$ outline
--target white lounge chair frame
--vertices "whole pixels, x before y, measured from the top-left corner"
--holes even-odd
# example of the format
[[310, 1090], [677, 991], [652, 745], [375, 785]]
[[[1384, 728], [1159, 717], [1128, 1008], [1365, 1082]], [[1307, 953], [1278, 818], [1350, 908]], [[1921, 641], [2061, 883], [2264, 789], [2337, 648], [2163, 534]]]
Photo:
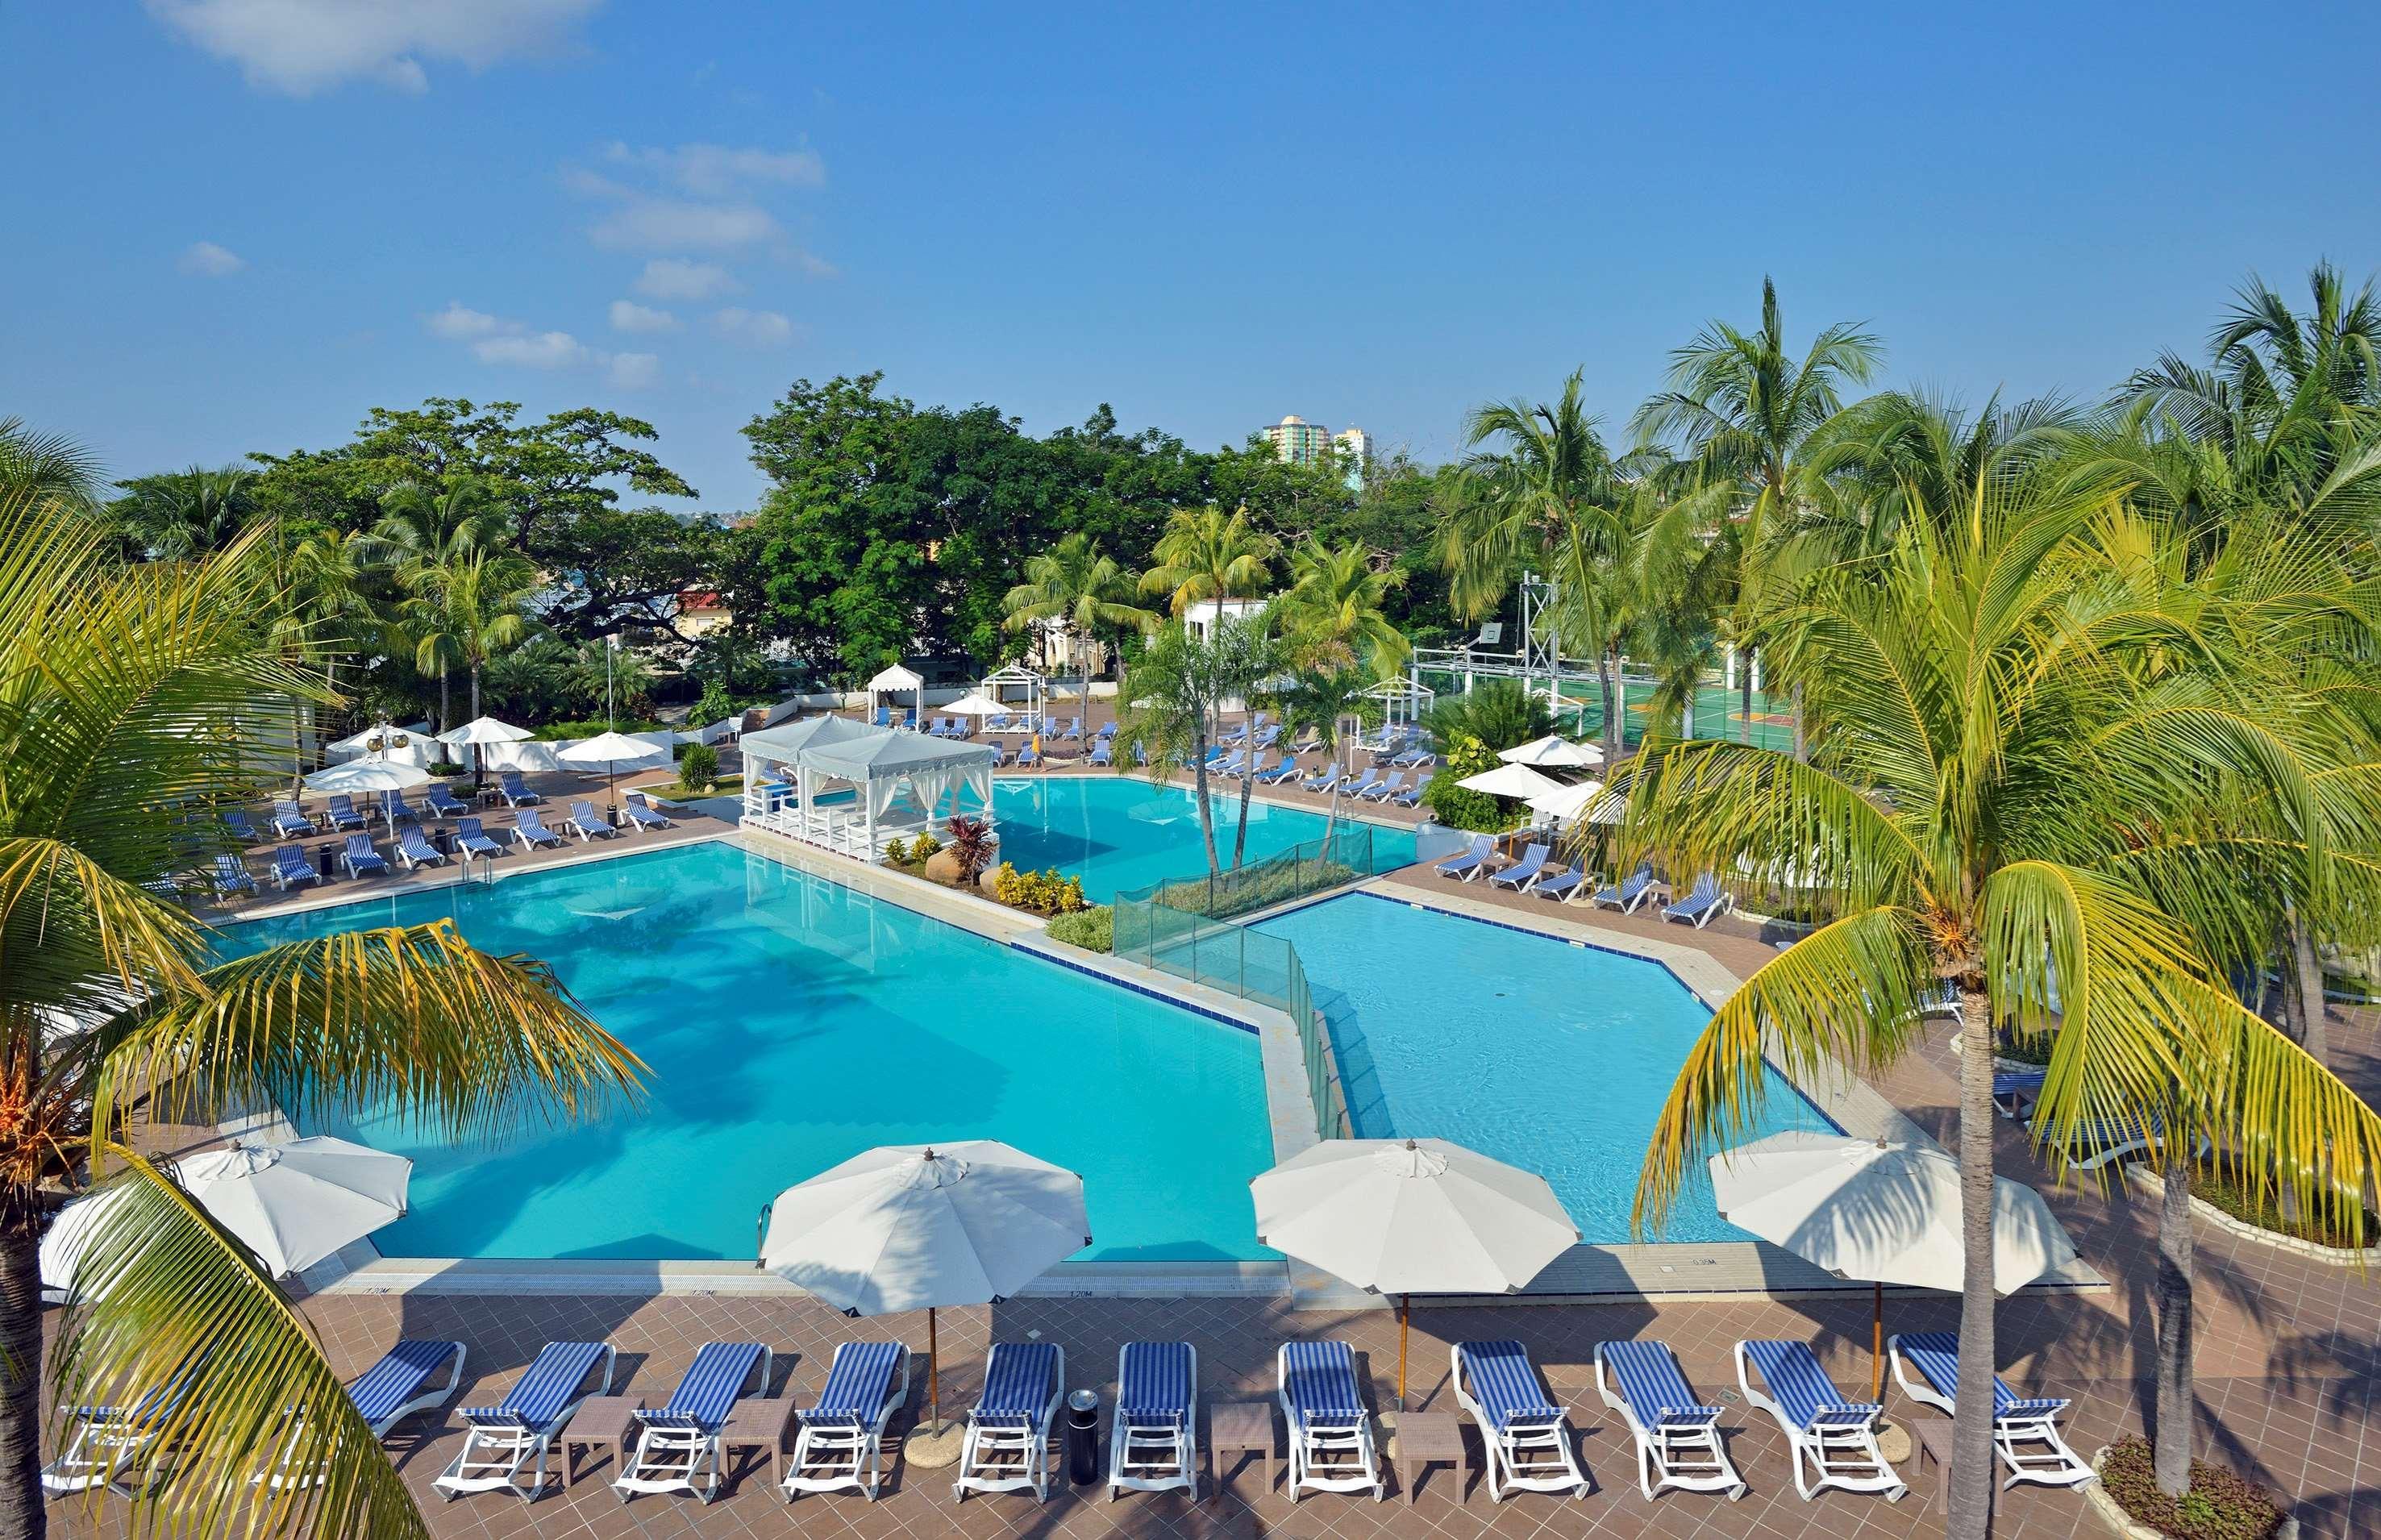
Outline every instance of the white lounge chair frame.
[[1641, 1420], [1637, 1409], [1607, 1376], [1601, 1343], [1594, 1359], [1596, 1391], [1606, 1405], [1621, 1414], [1636, 1443], [1640, 1492], [1651, 1502], [1663, 1488], [1675, 1486], [1683, 1490], [1725, 1492], [1731, 1501], [1741, 1499], [1748, 1487], [1727, 1452], [1716, 1422], [1648, 1427]]
[[[412, 1414], [443, 1407], [458, 1390], [469, 1354], [466, 1345], [458, 1341], [449, 1343], [455, 1349], [444, 1383], [426, 1385], [421, 1392], [369, 1425], [375, 1439], [385, 1439], [396, 1425]], [[306, 1489], [322, 1480], [327, 1467], [298, 1472], [292, 1468], [303, 1412], [292, 1412], [290, 1444], [275, 1471], [252, 1479], [275, 1488]]]
[[1376, 1502], [1386, 1499], [1386, 1487], [1381, 1475], [1370, 1412], [1361, 1413], [1352, 1427], [1313, 1427], [1302, 1425], [1299, 1412], [1287, 1394], [1287, 1343], [1276, 1351], [1276, 1395], [1284, 1412], [1288, 1442], [1288, 1496], [1294, 1505], [1304, 1488], [1333, 1492], [1372, 1491]]
[[1452, 1380], [1459, 1407], [1471, 1414], [1480, 1431], [1486, 1456], [1486, 1475], [1492, 1500], [1501, 1502], [1513, 1491], [1567, 1492], [1582, 1500], [1593, 1491], [1593, 1483], [1578, 1463], [1571, 1446], [1572, 1435], [1566, 1416], [1552, 1424], [1535, 1423], [1497, 1428], [1486, 1409], [1473, 1396], [1460, 1342], [1450, 1348]]
[[[1031, 1489], [1039, 1500], [1047, 1502], [1051, 1483], [1049, 1453], [1056, 1410], [1065, 1393], [1064, 1349], [1052, 1343], [1055, 1358], [1050, 1396], [1028, 1427], [981, 1424], [971, 1408], [967, 1423], [958, 1476], [953, 1481], [954, 1499], [963, 1502], [970, 1491], [995, 1492]], [[987, 1352], [986, 1375], [989, 1380], [992, 1354]]]
[[[632, 1495], [690, 1492], [706, 1505], [717, 1496], [725, 1471], [719, 1435], [693, 1427], [657, 1425], [641, 1419], [621, 1471], [612, 1485], [625, 1504]], [[739, 1387], [737, 1400], [749, 1394], [765, 1395], [773, 1370], [774, 1353], [763, 1345], [758, 1363], [757, 1384], [749, 1370], [746, 1378], [751, 1388]], [[706, 1461], [709, 1467], [707, 1485], [698, 1484]]]
[[[593, 1390], [584, 1390], [585, 1374], [581, 1375], [581, 1393], [570, 1399], [543, 1432], [533, 1432], [524, 1424], [486, 1425], [468, 1422], [466, 1445], [432, 1485], [449, 1497], [507, 1488], [525, 1502], [534, 1501], [544, 1490], [548, 1459], [557, 1435], [588, 1395], [608, 1395], [616, 1364], [616, 1349], [604, 1342], [600, 1359], [601, 1374]], [[533, 1455], [535, 1460], [534, 1479], [524, 1487], [517, 1477]]]
[[[1749, 1405], [1768, 1412], [1787, 1437], [1792, 1449], [1794, 1480], [1799, 1495], [1806, 1501], [1829, 1485], [1857, 1492], [1880, 1492], [1895, 1503], [1908, 1491], [1905, 1484], [1883, 1456], [1875, 1438], [1874, 1423], [1796, 1425], [1777, 1401], [1753, 1387], [1752, 1366], [1741, 1340], [1733, 1349], [1740, 1388]], [[1807, 1461], [1811, 1473], [1806, 1480], [1804, 1466]]]
[[882, 1443], [891, 1414], [908, 1400], [911, 1358], [905, 1347], [900, 1354], [897, 1373], [888, 1381], [887, 1397], [872, 1422], [854, 1427], [814, 1424], [804, 1416], [780, 1491], [788, 1504], [801, 1492], [820, 1493], [848, 1488], [861, 1489], [871, 1502], [876, 1498], [883, 1477]]
[[[164, 1421], [173, 1414], [188, 1387], [188, 1376], [159, 1406], [145, 1407], [146, 1396], [131, 1398], [128, 1407], [112, 1408], [106, 1416], [78, 1416], [67, 1448], [41, 1470], [40, 1482], [45, 1493], [61, 1496], [104, 1488], [128, 1499], [136, 1499], [168, 1478], [173, 1468], [171, 1453], [160, 1447]], [[137, 1465], [141, 1480], [137, 1485], [126, 1477]]]
[[[1124, 1490], [1153, 1492], [1179, 1488], [1190, 1490], [1193, 1503], [1198, 1500], [1200, 1461], [1196, 1437], [1200, 1380], [1195, 1345], [1186, 1344], [1190, 1352], [1189, 1402], [1181, 1424], [1130, 1424], [1127, 1420], [1120, 1403], [1112, 1420], [1108, 1483], [1110, 1501], [1116, 1500]], [[1117, 1361], [1117, 1385], [1123, 1387], [1127, 1351], [1120, 1347]]]
[[[1994, 1447], [2010, 1473], [2002, 1485], [2004, 1491], [2024, 1481], [2056, 1486], [2074, 1486], [2096, 1478], [2091, 1465], [2064, 1439], [2056, 1424], [2056, 1411], [1994, 1419], [1993, 1427]], [[1907, 1362], [1900, 1349], [1901, 1334], [1893, 1334], [1887, 1340], [1887, 1354], [1895, 1382], [1911, 1399], [1956, 1416], [1956, 1399], [1937, 1391], [1923, 1372], [1913, 1377], [1906, 1372]]]

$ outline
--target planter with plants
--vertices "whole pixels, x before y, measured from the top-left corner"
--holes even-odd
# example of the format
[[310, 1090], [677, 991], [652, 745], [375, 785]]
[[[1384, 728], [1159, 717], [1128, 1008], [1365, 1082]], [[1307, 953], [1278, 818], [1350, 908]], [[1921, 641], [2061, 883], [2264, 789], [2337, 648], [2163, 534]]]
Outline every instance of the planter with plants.
[[[2194, 1216], [2232, 1236], [2335, 1265], [2365, 1267], [2381, 1262], [2381, 1217], [2367, 1213], [2362, 1238], [2335, 1231], [2314, 1216], [2287, 1215], [2277, 1203], [2275, 1192], [2252, 1192], [2223, 1161], [2204, 1159], [2194, 1164], [2191, 1180], [2191, 1204]], [[2148, 1164], [2134, 1163], [2127, 1167], [2128, 1179], [2145, 1192], [2155, 1195], [2164, 1190], [2160, 1174]]]
[[1045, 933], [1052, 940], [1094, 953], [1110, 953], [1114, 948], [1114, 911], [1111, 906], [1096, 905], [1076, 912], [1057, 915], [1049, 922]]
[[2230, 1472], [2204, 1461], [2192, 1461], [2189, 1489], [2181, 1497], [2169, 1497], [2156, 1485], [2149, 1443], [2132, 1436], [2101, 1449], [2093, 1463], [2101, 1479], [2081, 1487], [2086, 1501], [2113, 1531], [2130, 1540], [2296, 1540], [2299, 1525], [2277, 1497]]
[[1062, 875], [1055, 869], [1024, 873], [1004, 862], [996, 870], [992, 892], [997, 900], [1011, 907], [1047, 916], [1078, 913], [1090, 908], [1078, 877]]
[[714, 789], [718, 782], [718, 756], [716, 749], [707, 744], [687, 744], [681, 746], [678, 760], [678, 789], [685, 795], [702, 795]]

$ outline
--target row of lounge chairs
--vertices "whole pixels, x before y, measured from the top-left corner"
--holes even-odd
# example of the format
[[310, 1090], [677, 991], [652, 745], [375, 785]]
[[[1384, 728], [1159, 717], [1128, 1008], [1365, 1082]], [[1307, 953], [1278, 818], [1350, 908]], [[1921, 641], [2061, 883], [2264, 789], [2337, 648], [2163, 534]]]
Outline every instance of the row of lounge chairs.
[[[1531, 893], [1557, 902], [1571, 900], [1587, 882], [1585, 871], [1578, 865], [1549, 865], [1550, 844], [1531, 842], [1519, 861], [1502, 866], [1497, 863], [1495, 835], [1475, 835], [1467, 849], [1436, 863], [1434, 869], [1440, 875], [1470, 883], [1485, 874], [1493, 886]], [[1704, 928], [1714, 917], [1734, 907], [1734, 898], [1722, 888], [1714, 874], [1701, 874], [1684, 898], [1657, 907], [1662, 920]], [[1615, 909], [1629, 914], [1649, 900], [1659, 885], [1648, 862], [1616, 884], [1592, 891], [1593, 907]]]
[[[549, 828], [534, 807], [519, 808], [509, 842], [529, 849], [561, 847], [565, 831], [584, 842], [618, 834], [587, 799], [571, 801], [568, 815]], [[269, 874], [281, 892], [324, 880], [304, 849], [292, 843], [273, 849]], [[349, 878], [386, 874], [390, 867], [367, 833], [348, 833], [338, 859]], [[417, 825], [400, 826], [393, 852], [405, 870], [446, 863], [448, 856], [435, 848]], [[210, 881], [218, 898], [258, 893], [258, 885], [239, 856], [225, 853], [217, 855]], [[457, 853], [464, 859], [496, 857], [505, 848], [487, 835], [480, 818], [467, 815], [457, 819], [453, 837]], [[638, 830], [674, 827], [673, 820], [638, 792], [629, 792], [622, 805], [629, 827]]]
[[[417, 811], [401, 790], [384, 791], [370, 800], [370, 813], [360, 809], [352, 794], [331, 794], [321, 815], [308, 815], [295, 800], [276, 800], [262, 833], [244, 810], [226, 809], [220, 816], [227, 830], [244, 845], [262, 844], [266, 837], [283, 838], [368, 829], [376, 816], [393, 835], [402, 825], [421, 823], [423, 811], [439, 819], [469, 814], [471, 806], [455, 798], [443, 784], [433, 781], [422, 791], [422, 808]], [[528, 788], [519, 771], [501, 771], [495, 793], [512, 808], [541, 803], [544, 798]]]
[[[1803, 1342], [1746, 1339], [1733, 1349], [1739, 1387], [1748, 1406], [1770, 1415], [1789, 1440], [1797, 1491], [1806, 1501], [1829, 1487], [1900, 1498], [1907, 1487], [1875, 1443], [1880, 1406], [1849, 1400]], [[462, 1409], [465, 1445], [432, 1484], [449, 1497], [501, 1490], [534, 1501], [571, 1416], [588, 1397], [611, 1393], [616, 1354], [609, 1343], [551, 1341], [495, 1403]], [[1670, 1348], [1657, 1341], [1606, 1341], [1594, 1349], [1594, 1387], [1631, 1432], [1640, 1492], [1650, 1501], [1667, 1488], [1742, 1497], [1747, 1487], [1722, 1438], [1719, 1408], [1699, 1403]], [[775, 1355], [758, 1343], [706, 1343], [660, 1407], [636, 1411], [613, 1485], [621, 1496], [685, 1493], [710, 1502], [725, 1479], [724, 1435], [739, 1400], [767, 1395]], [[1502, 1339], [1455, 1343], [1450, 1372], [1458, 1406], [1475, 1422], [1487, 1453], [1487, 1483], [1494, 1500], [1529, 1490], [1586, 1497], [1595, 1485], [1577, 1459], [1575, 1435], [1522, 1342]], [[895, 1341], [841, 1343], [815, 1401], [797, 1410], [801, 1420], [782, 1497], [854, 1489], [873, 1500], [883, 1485], [885, 1429], [910, 1394], [909, 1350]], [[1028, 1489], [1045, 1501], [1055, 1482], [1050, 1450], [1066, 1379], [1063, 1350], [1056, 1344], [1004, 1342], [990, 1349], [982, 1395], [968, 1414], [953, 1496]], [[1288, 1432], [1290, 1500], [1306, 1491], [1387, 1493], [1351, 1349], [1342, 1340], [1285, 1342], [1276, 1352], [1276, 1393]], [[1133, 1341], [1120, 1348], [1109, 1441], [1108, 1492], [1199, 1490], [1197, 1353], [1189, 1342]], [[55, 1495], [104, 1488], [137, 1497], [166, 1473], [157, 1432], [189, 1379], [186, 1376], [122, 1406], [75, 1408], [60, 1453], [41, 1473]], [[348, 1396], [377, 1438], [407, 1417], [444, 1407], [459, 1387], [467, 1352], [460, 1342], [408, 1338], [348, 1387]], [[1994, 1446], [2014, 1484], [2078, 1485], [2093, 1473], [2057, 1427], [2068, 1400], [2021, 1397], [1995, 1377]], [[1956, 1410], [1958, 1338], [1940, 1332], [1895, 1335], [1887, 1345], [1895, 1382], [1911, 1399], [1950, 1414]], [[310, 1486], [320, 1475], [297, 1464], [293, 1450], [260, 1479], [277, 1486]]]

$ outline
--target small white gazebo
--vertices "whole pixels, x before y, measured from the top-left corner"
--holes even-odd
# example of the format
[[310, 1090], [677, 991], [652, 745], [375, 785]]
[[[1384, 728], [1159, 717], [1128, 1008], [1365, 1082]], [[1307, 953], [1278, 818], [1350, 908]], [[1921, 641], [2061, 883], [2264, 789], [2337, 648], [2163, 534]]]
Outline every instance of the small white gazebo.
[[[743, 823], [873, 861], [881, 853], [884, 839], [919, 832], [939, 818], [962, 811], [971, 796], [991, 820], [994, 746], [931, 737], [828, 715], [744, 735], [739, 746], [746, 766]], [[820, 794], [834, 785], [849, 785], [859, 792], [855, 805], [824, 806]], [[910, 808], [910, 817], [887, 821], [897, 803]]]
[[868, 692], [871, 722], [875, 721], [882, 695], [906, 692], [911, 694], [910, 721], [915, 722], [922, 711], [922, 691], [925, 683], [920, 675], [896, 663], [869, 678], [865, 687]]
[[1035, 721], [1039, 721], [1046, 693], [1046, 681], [1043, 675], [1020, 664], [1011, 663], [984, 677], [977, 685], [977, 692], [1013, 711], [1020, 709], [1018, 703], [1012, 702], [1011, 691], [1021, 691], [1021, 712]]
[[1365, 691], [1366, 697], [1380, 703], [1382, 725], [1379, 741], [1385, 746], [1395, 742], [1417, 726], [1435, 702], [1435, 691], [1406, 677], [1397, 677]]

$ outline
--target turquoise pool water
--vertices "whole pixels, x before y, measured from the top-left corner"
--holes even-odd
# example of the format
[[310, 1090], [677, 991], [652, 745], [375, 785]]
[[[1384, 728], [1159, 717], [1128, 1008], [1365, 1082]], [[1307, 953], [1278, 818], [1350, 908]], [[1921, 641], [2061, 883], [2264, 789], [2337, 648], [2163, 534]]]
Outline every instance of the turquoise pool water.
[[592, 1126], [534, 1127], [491, 1148], [462, 1148], [383, 1112], [324, 1129], [415, 1159], [409, 1215], [374, 1237], [385, 1254], [480, 1257], [751, 1258], [759, 1211], [779, 1190], [875, 1144], [994, 1137], [1082, 1174], [1095, 1241], [1084, 1259], [1239, 1259], [1271, 1256], [1256, 1244], [1247, 1181], [1273, 1163], [1256, 1038], [1238, 1029], [1061, 968], [723, 843], [714, 842], [228, 927], [232, 947], [451, 915], [478, 947], [544, 958], [589, 1011], [650, 1064], [648, 1106]]
[[[1081, 877], [1088, 898], [1108, 902], [1117, 892], [1147, 887], [1166, 879], [1204, 875], [1207, 866], [1195, 792], [1185, 781], [1160, 787], [1138, 776], [1005, 777], [995, 782], [995, 803], [1006, 859], [1022, 869], [1054, 868]], [[1277, 805], [1252, 799], [1245, 859], [1252, 862], [1323, 836], [1328, 820], [1325, 811]], [[1413, 860], [1414, 837], [1409, 829], [1373, 825], [1376, 871], [1408, 864]], [[1228, 866], [1239, 812], [1236, 783], [1225, 783], [1232, 794], [1213, 796], [1219, 857]], [[1349, 810], [1343, 804], [1343, 827]]]
[[[1627, 1243], [1635, 1183], [1658, 1109], [1709, 1013], [1668, 970], [1651, 962], [1361, 893], [1301, 908], [1254, 927], [1294, 943], [1318, 1006], [1326, 1012], [1358, 1137], [1439, 1136], [1545, 1176], [1590, 1243]], [[1698, 1168], [1659, 1241], [1699, 1241], [1749, 1239], [1716, 1213], [1706, 1173]], [[1760, 1132], [1834, 1127], [1773, 1069]]]

